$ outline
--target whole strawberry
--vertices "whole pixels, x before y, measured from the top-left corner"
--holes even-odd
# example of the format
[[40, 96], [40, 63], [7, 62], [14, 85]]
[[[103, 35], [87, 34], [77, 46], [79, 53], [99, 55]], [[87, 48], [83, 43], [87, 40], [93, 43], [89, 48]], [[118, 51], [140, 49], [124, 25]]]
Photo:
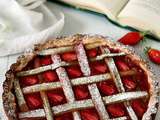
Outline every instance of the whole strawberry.
[[147, 52], [148, 54], [149, 59], [153, 62], [157, 64], [160, 64], [160, 50], [155, 49], [151, 48], [148, 48]]
[[125, 45], [131, 45], [131, 46], [135, 45], [141, 41], [142, 39], [143, 41], [143, 39], [146, 34], [146, 32], [143, 33], [139, 32], [130, 32], [128, 33], [118, 40], [119, 42], [124, 44]]

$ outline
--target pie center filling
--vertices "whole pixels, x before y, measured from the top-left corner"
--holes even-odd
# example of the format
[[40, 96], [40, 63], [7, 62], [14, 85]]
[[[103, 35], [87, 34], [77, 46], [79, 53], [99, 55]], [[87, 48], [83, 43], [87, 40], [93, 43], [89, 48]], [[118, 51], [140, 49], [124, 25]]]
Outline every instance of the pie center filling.
[[[39, 118], [45, 120], [46, 120], [46, 115], [51, 114], [54, 116], [54, 120], [74, 120], [74, 114], [78, 115], [83, 120], [98, 120], [102, 117], [111, 119], [125, 117], [129, 120], [133, 117], [128, 111], [127, 108], [132, 108], [134, 113], [140, 120], [146, 111], [148, 106], [149, 96], [149, 86], [146, 73], [130, 58], [126, 55], [120, 55], [109, 57], [102, 51], [100, 47], [94, 48], [84, 51], [79, 44], [76, 49], [76, 46], [74, 51], [65, 52], [54, 55], [37, 55], [22, 71], [36, 70], [37, 69], [46, 67], [44, 72], [42, 68], [39, 73], [19, 76], [18, 79], [23, 95], [23, 97], [17, 98], [17, 103], [19, 106], [18, 113], [20, 114], [18, 118], [27, 120], [28, 119], [21, 114], [40, 109], [39, 116], [32, 116], [34, 120]], [[110, 54], [118, 54], [122, 51], [111, 49], [108, 47], [106, 48], [110, 50]], [[47, 106], [53, 110], [50, 114], [50, 111], [45, 114], [45, 110], [48, 110]], [[60, 66], [54, 68], [54, 64], [59, 65], [63, 62], [65, 63]], [[103, 112], [107, 112], [107, 116], [103, 116]], [[118, 71], [118, 76], [117, 74], [114, 68], [115, 66]], [[109, 66], [108, 66], [107, 62], [114, 64]], [[145, 93], [145, 95], [141, 95], [141, 91]], [[120, 75], [120, 81], [115, 81], [117, 80]], [[87, 59], [88, 65], [87, 67], [86, 60]], [[48, 68], [52, 65], [52, 69]], [[129, 98], [125, 98], [125, 96], [129, 96]], [[122, 83], [122, 86], [118, 85]], [[109, 70], [112, 68], [113, 71]], [[79, 50], [75, 50], [78, 48]], [[140, 92], [136, 94], [136, 92]], [[86, 56], [85, 58], [84, 53]], [[104, 57], [101, 59], [99, 58]], [[115, 75], [111, 74], [114, 73]], [[101, 107], [99, 106], [104, 105]]]

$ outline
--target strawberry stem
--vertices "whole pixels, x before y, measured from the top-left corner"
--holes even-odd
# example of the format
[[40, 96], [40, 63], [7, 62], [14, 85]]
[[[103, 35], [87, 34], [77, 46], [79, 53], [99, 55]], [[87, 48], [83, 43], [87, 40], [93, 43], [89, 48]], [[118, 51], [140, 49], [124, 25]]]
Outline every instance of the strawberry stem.
[[151, 32], [147, 30], [147, 31], [140, 32], [140, 36], [144, 37], [145, 36]]
[[151, 48], [150, 46], [146, 46], [144, 49], [144, 52], [146, 55]]

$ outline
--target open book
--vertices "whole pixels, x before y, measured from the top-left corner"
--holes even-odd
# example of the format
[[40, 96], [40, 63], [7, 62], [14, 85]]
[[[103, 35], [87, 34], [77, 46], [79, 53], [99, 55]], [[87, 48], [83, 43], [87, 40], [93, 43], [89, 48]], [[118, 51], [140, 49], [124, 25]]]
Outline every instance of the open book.
[[130, 26], [137, 29], [141, 31], [150, 31], [151, 34], [158, 38], [160, 38], [160, 0], [58, 0], [60, 1], [68, 4], [73, 5], [77, 7], [89, 10], [94, 11], [107, 15], [109, 19], [118, 23], [123, 26]]

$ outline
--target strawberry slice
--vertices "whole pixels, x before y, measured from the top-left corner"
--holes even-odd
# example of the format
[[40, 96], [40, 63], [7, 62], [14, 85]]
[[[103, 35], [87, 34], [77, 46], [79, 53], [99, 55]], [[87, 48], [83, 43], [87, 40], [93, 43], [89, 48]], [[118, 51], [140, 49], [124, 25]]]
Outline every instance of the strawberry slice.
[[83, 120], [99, 120], [99, 117], [95, 109], [85, 109], [87, 110], [83, 110], [80, 112]]
[[133, 90], [136, 88], [136, 83], [130, 78], [123, 78], [123, 82], [125, 87], [128, 91]]
[[144, 104], [141, 100], [135, 100], [133, 101], [132, 102], [132, 106], [137, 115], [137, 116], [141, 118], [145, 112], [146, 110], [146, 108]]
[[67, 68], [68, 76], [69, 74], [70, 78], [74, 78], [82, 76], [82, 73], [79, 66], [71, 66]]
[[30, 94], [25, 96], [26, 98], [26, 100], [30, 109], [37, 109], [42, 107], [42, 101], [39, 94], [37, 93], [33, 93], [35, 94]]
[[52, 70], [48, 71], [47, 71], [42, 74], [43, 77], [46, 82], [51, 82], [59, 80], [58, 79], [57, 75], [55, 71], [50, 71]]
[[88, 57], [96, 57], [97, 53], [97, 49], [89, 49], [91, 50], [87, 50], [87, 53]]
[[117, 91], [117, 90], [114, 84], [115, 83], [113, 83], [109, 81], [105, 82], [100, 82], [98, 85], [99, 88], [102, 93], [106, 95], [112, 95], [118, 92]]
[[37, 76], [26, 76], [21, 79], [21, 83], [25, 86], [28, 86], [33, 85], [37, 83], [38, 83], [38, 79]]
[[118, 69], [122, 71], [126, 71], [129, 70], [129, 67], [124, 61], [120, 60], [116, 60], [116, 62]]
[[107, 110], [111, 115], [113, 117], [120, 117], [125, 115], [125, 112], [123, 106], [120, 104], [111, 104], [113, 105], [109, 105], [107, 106]]
[[98, 74], [105, 73], [109, 70], [108, 69], [105, 63], [99, 61], [95, 61], [97, 62], [94, 62], [90, 64], [91, 66], [91, 70], [93, 74]]
[[61, 115], [56, 117], [55, 120], [73, 120], [73, 117], [71, 113], [65, 113]]
[[87, 86], [83, 86], [82, 85], [74, 87], [75, 94], [77, 99], [80, 100], [89, 98], [89, 92]]
[[117, 40], [125, 45], [135, 45], [141, 41], [141, 39], [142, 41], [146, 33], [134, 32], [130, 32], [128, 33], [125, 35], [124, 35], [121, 39]]
[[68, 61], [69, 63], [69, 61], [73, 61], [77, 59], [77, 57], [75, 53], [76, 52], [66, 52], [68, 53], [63, 53], [61, 57], [64, 61]]
[[65, 96], [64, 95], [62, 89], [58, 89], [56, 90], [55, 90], [47, 92], [48, 97], [52, 105], [56, 105], [61, 104], [66, 102]]
[[41, 65], [45, 66], [46, 65], [52, 64], [53, 63], [51, 57], [52, 56], [46, 56], [42, 58], [41, 61]]

